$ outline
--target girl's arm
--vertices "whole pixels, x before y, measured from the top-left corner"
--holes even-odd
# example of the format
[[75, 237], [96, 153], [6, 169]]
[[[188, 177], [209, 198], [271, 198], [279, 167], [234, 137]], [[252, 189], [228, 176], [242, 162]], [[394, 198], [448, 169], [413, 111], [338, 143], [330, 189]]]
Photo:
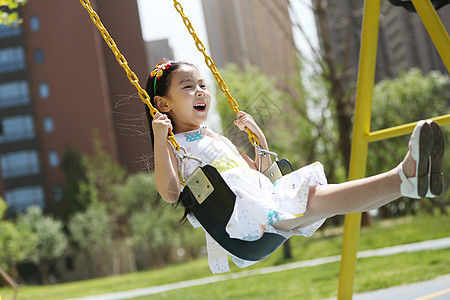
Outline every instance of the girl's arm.
[[167, 137], [169, 130], [172, 130], [172, 125], [170, 119], [165, 115], [160, 113], [156, 113], [153, 120], [152, 124], [154, 135], [154, 150], [155, 172], [155, 184], [159, 193], [164, 200], [169, 203], [173, 203], [178, 200], [180, 193], [180, 181], [178, 175], [178, 162], [169, 143], [167, 141]]
[[[234, 121], [235, 125], [239, 127], [240, 130], [245, 131], [247, 127], [251, 132], [255, 134], [258, 139], [259, 139], [260, 145], [263, 149], [268, 150], [268, 144], [264, 134], [254, 120], [252, 116], [242, 111], [237, 114], [237, 119]], [[259, 156], [255, 148], [255, 161], [251, 160], [248, 156], [238, 149], [241, 155], [247, 162], [251, 168], [258, 170], [259, 164]], [[265, 157], [261, 157], [261, 172], [265, 171], [271, 164], [270, 154]]]

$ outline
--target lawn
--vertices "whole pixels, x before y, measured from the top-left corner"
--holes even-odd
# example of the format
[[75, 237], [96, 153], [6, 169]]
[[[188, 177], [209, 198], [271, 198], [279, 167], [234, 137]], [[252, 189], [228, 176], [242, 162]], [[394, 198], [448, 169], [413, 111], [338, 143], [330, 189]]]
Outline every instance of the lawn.
[[[332, 263], [319, 266], [254, 276], [183, 289], [141, 298], [141, 299], [264, 299], [291, 297], [309, 299], [318, 299], [336, 296], [339, 273], [339, 263]], [[208, 268], [207, 260], [204, 258], [183, 264], [170, 266], [161, 270], [153, 270], [70, 283], [47, 286], [24, 286], [20, 288], [18, 299], [59, 299], [79, 297], [152, 286], [204, 277], [212, 276]], [[355, 292], [361, 292], [434, 278], [440, 275], [450, 274], [450, 249], [401, 254], [387, 257], [367, 258], [358, 260], [355, 282]], [[427, 215], [375, 222], [371, 227], [362, 229], [358, 250], [372, 249], [450, 236], [450, 216], [425, 216]], [[282, 260], [282, 249], [278, 250], [267, 259], [247, 269], [255, 269], [290, 262], [340, 254], [342, 243], [342, 228], [328, 228], [315, 234], [311, 239], [298, 237], [291, 239], [294, 260], [288, 261]], [[10, 289], [0, 289], [1, 294], [5, 300], [12, 294]], [[232, 267], [232, 272], [242, 271], [236, 267]]]

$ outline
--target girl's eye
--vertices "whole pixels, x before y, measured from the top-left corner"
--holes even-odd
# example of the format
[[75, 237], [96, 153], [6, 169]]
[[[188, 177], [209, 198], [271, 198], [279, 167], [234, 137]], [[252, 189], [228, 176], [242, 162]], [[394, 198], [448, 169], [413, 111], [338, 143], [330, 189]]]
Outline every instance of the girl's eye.
[[189, 89], [193, 87], [190, 85], [186, 86], [185, 85], [184, 89]]

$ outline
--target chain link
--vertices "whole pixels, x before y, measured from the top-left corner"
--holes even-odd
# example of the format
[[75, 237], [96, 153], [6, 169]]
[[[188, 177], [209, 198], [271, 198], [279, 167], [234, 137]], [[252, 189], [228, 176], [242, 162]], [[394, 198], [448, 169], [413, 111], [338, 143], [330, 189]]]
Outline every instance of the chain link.
[[[127, 61], [120, 51], [101, 21], [97, 13], [93, 9], [89, 0], [79, 0], [83, 6], [88, 12], [92, 21], [96, 26], [100, 32], [103, 38], [111, 50], [114, 54], [117, 60], [120, 65], [125, 71], [130, 82], [136, 89], [141, 100], [145, 104], [149, 107], [151, 116], [153, 117], [159, 111], [153, 107], [150, 101], [150, 98], [147, 92], [140, 86], [138, 77], [136, 75], [130, 68]], [[175, 149], [175, 150], [179, 151], [180, 147], [174, 136], [175, 135], [170, 131], [168, 138], [169, 141]]]
[[[190, 21], [183, 11], [183, 7], [181, 5], [177, 0], [173, 0], [175, 8], [178, 12], [182, 18], [183, 22], [194, 40], [197, 48], [204, 56], [206, 65], [208, 66], [215, 78], [221, 90], [225, 95], [232, 110], [237, 114], [239, 113], [239, 106], [237, 102], [231, 95], [229, 91], [228, 87], [220, 75], [218, 70], [215, 65], [211, 57], [206, 53], [206, 49], [204, 45], [198, 37]], [[248, 129], [246, 129], [249, 140], [253, 146], [255, 142], [259, 147], [259, 139]]]

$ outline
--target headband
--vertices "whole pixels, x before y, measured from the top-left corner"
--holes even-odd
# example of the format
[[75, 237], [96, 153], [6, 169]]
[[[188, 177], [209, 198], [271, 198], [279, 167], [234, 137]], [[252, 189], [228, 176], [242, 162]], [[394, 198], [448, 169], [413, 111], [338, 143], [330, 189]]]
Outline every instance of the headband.
[[156, 77], [154, 80], [154, 94], [156, 97], [156, 87], [157, 79], [158, 79], [163, 75], [163, 71], [169, 69], [171, 66], [172, 65], [170, 61], [166, 61], [166, 59], [164, 59], [158, 63], [150, 74], [151, 79], [152, 78], [156, 76]]

